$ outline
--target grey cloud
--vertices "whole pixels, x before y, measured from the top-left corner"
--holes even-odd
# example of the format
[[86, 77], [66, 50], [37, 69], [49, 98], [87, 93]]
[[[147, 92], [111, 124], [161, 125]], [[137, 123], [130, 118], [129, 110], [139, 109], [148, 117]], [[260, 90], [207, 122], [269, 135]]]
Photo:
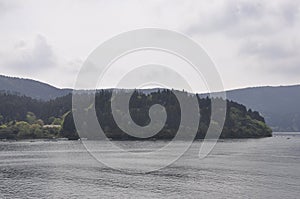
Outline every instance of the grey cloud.
[[299, 81], [300, 67], [300, 59], [290, 58], [288, 59], [281, 60], [279, 61], [271, 64], [261, 65], [260, 66], [261, 71], [265, 73], [265, 74], [269, 74], [271, 75], [273, 74], [281, 76], [286, 76], [290, 78], [291, 79], [293, 78]]
[[294, 25], [298, 20], [300, 13], [300, 6], [298, 2], [296, 1], [287, 1], [286, 4], [282, 5], [281, 10], [281, 14], [283, 18], [284, 18], [286, 23], [290, 25]]
[[7, 6], [6, 5], [6, 1], [2, 0], [0, 2], [0, 13], [4, 12], [5, 11]]
[[34, 73], [38, 71], [48, 69], [46, 68], [54, 67], [56, 64], [56, 57], [53, 51], [51, 46], [47, 43], [47, 41], [45, 37], [41, 35], [37, 35], [35, 39], [34, 43], [32, 47], [27, 46], [27, 44], [23, 41], [16, 43], [13, 53], [9, 55], [4, 65], [12, 70], [25, 72], [28, 73]]
[[[184, 32], [185, 32], [191, 35], [218, 33], [223, 33], [228, 36], [235, 37], [244, 37], [247, 35], [262, 35], [271, 34], [277, 31], [280, 31], [293, 25], [299, 20], [299, 10], [300, 2], [296, 2], [292, 0], [280, 1], [234, 1], [224, 1], [222, 5], [216, 5], [204, 14], [199, 14], [197, 21], [196, 21], [185, 28]], [[204, 13], [200, 11], [199, 13]]]
[[0, 17], [16, 7], [16, 5], [12, 3], [14, 2], [12, 1], [4, 0], [0, 0]]
[[26, 42], [22, 40], [21, 40], [17, 42], [14, 47], [16, 49], [20, 49], [26, 47]]
[[240, 54], [245, 55], [256, 56], [263, 59], [272, 59], [270, 60], [276, 59], [280, 59], [287, 58], [293, 56], [297, 56], [300, 46], [294, 43], [292, 44], [288, 42], [280, 42], [272, 40], [267, 42], [263, 40], [264, 41], [248, 41], [242, 44], [240, 48]]
[[[294, 40], [287, 40], [289, 39], [279, 41], [277, 38], [270, 38], [260, 41], [248, 41], [242, 44], [239, 53], [240, 58], [246, 62], [250, 57], [252, 69], [261, 73], [271, 75], [280, 75], [278, 76], [289, 78], [289, 79], [299, 77], [300, 69], [300, 61], [299, 57], [300, 51], [300, 44]], [[249, 66], [247, 64], [240, 66], [249, 69]]]
[[289, 0], [259, 1], [255, 0], [249, 1], [231, 0], [233, 1], [225, 1], [221, 4], [217, 4], [213, 7], [207, 8], [207, 11], [199, 11], [198, 20], [186, 27], [185, 32], [194, 36], [202, 36], [200, 35], [210, 36], [216, 34], [221, 35], [224, 40], [234, 44], [228, 48], [233, 48], [231, 58], [229, 59], [235, 59], [242, 71], [246, 71], [251, 70], [255, 73], [268, 75], [275, 74], [286, 79], [293, 77], [299, 76], [300, 68], [300, 61], [299, 57], [300, 51], [300, 40], [299, 36], [300, 26], [300, 14], [299, 9], [300, 5], [300, 1]]
[[[300, 40], [293, 43], [289, 37], [299, 38], [300, 24], [299, 6], [300, 1], [294, 0], [221, 0], [203, 1], [193, 0], [184, 2], [171, 0], [165, 1], [149, 1], [141, 3], [137, 1], [123, 2], [84, 1], [68, 2], [62, 6], [57, 7], [57, 3], [53, 1], [26, 1], [26, 6], [23, 1], [0, 0], [0, 21], [2, 26], [1, 37], [3, 41], [0, 50], [0, 61], [2, 73], [11, 74], [17, 76], [25, 76], [29, 73], [33, 73], [32, 77], [41, 77], [50, 82], [56, 84], [60, 81], [63, 86], [67, 78], [69, 82], [74, 79], [82, 63], [81, 61], [76, 61], [76, 57], [86, 57], [93, 48], [101, 41], [121, 32], [142, 27], [160, 27], [178, 31], [189, 34], [197, 41], [203, 44], [207, 51], [214, 59], [228, 85], [236, 87], [257, 82], [262, 83], [272, 83], [272, 79], [268, 82], [260, 79], [260, 73], [282, 73], [282, 79], [287, 83], [292, 75], [299, 75], [299, 58]], [[35, 42], [21, 41], [16, 43], [24, 34], [24, 39], [36, 34], [37, 29], [55, 42], [55, 50], [61, 54], [55, 54], [52, 48], [43, 36], [38, 36]], [[248, 68], [253, 67], [252, 76], [250, 76]], [[11, 11], [11, 5], [18, 7]], [[62, 30], [59, 35], [54, 30]], [[69, 28], [64, 28], [67, 23]], [[83, 13], [79, 17], [78, 12]], [[231, 74], [236, 74], [234, 78]]]
[[258, 20], [263, 14], [265, 9], [263, 5], [254, 1], [249, 2], [239, 1], [231, 1], [233, 0], [224, 2], [220, 5], [216, 5], [204, 14], [200, 14], [197, 21], [186, 28], [185, 32], [189, 34], [196, 34], [203, 33], [201, 34], [223, 31], [227, 31], [238, 26], [242, 24], [247, 20]]

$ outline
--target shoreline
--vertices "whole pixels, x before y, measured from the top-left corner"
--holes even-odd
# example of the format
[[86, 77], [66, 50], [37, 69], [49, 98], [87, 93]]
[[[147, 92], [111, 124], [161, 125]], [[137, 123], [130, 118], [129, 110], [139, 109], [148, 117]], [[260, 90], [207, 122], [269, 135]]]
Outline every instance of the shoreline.
[[[47, 139], [37, 138], [35, 139], [16, 139], [18, 140], [12, 139], [0, 139], [0, 142], [25, 142], [23, 141], [30, 142], [57, 142], [76, 141], [80, 141], [78, 142], [85, 141], [108, 141], [103, 139], [99, 140], [93, 140], [83, 139], [85, 140], [77, 139], [71, 139], [65, 138], [61, 139]], [[125, 139], [127, 140], [121, 139], [109, 139], [109, 141], [116, 142], [123, 142], [121, 141], [130, 142], [158, 142], [162, 141], [163, 142], [168, 142], [173, 140], [171, 139]], [[278, 137], [278, 135], [272, 135], [274, 136], [257, 137], [253, 137], [233, 138], [217, 138], [218, 142], [220, 141], [221, 142], [227, 140], [243, 140], [252, 139], [250, 140], [259, 139], [275, 137]], [[210, 140], [214, 140], [216, 139], [210, 138], [205, 138], [207, 139], [201, 138], [197, 138], [199, 139], [194, 139], [193, 142], [198, 141]], [[285, 136], [297, 136], [297, 134], [288, 134]], [[187, 140], [182, 139], [180, 140], [176, 140], [176, 142], [179, 141], [179, 142], [183, 141], [183, 142]], [[299, 135], [300, 137], [300, 132]], [[284, 136], [286, 135], [281, 135]]]

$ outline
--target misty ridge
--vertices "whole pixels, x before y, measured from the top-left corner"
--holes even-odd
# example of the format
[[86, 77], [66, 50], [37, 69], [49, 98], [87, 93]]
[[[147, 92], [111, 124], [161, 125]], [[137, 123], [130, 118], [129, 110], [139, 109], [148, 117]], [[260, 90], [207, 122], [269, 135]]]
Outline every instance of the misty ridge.
[[[129, 92], [120, 90], [112, 96], [112, 90], [98, 90], [95, 95], [84, 92], [75, 93], [76, 97], [76, 103], [80, 105], [72, 109], [72, 98], [71, 94], [48, 101], [43, 101], [24, 96], [20, 96], [3, 93], [0, 96], [0, 110], [1, 114], [0, 139], [23, 139], [46, 138], [67, 138], [71, 140], [82, 138], [86, 138], [90, 140], [106, 139], [107, 138], [115, 140], [133, 140], [164, 139], [168, 140], [172, 139], [176, 136], [182, 140], [188, 140], [196, 132], [195, 139], [203, 139], [207, 136], [214, 139], [218, 138], [218, 129], [222, 130], [220, 138], [253, 138], [268, 137], [272, 136], [272, 131], [265, 123], [264, 119], [257, 111], [247, 110], [245, 106], [231, 101], [227, 101], [226, 115], [224, 127], [222, 129], [222, 122], [211, 117], [213, 112], [217, 114], [224, 111], [224, 107], [217, 105], [216, 109], [212, 110], [212, 103], [223, 104], [224, 99], [218, 98], [199, 98], [199, 96], [180, 91], [173, 91], [165, 89], [145, 94], [140, 91]], [[129, 135], [118, 125], [122, 124], [128, 127], [129, 117], [132, 117], [133, 121], [140, 126], [146, 126], [151, 122], [150, 132], [156, 132], [154, 129], [160, 130], [154, 136], [138, 137]], [[182, 115], [182, 110], [177, 98], [179, 96], [184, 99], [185, 103], [189, 104], [196, 100], [200, 111], [200, 121], [196, 118], [192, 117], [185, 118], [189, 123], [182, 123]], [[165, 122], [160, 120], [153, 122], [150, 120], [149, 113], [150, 107], [155, 104], [159, 104], [165, 107], [167, 117]], [[114, 110], [121, 119], [121, 123], [116, 121], [113, 115], [111, 104], [116, 99], [130, 97], [129, 108], [129, 114], [121, 108], [115, 106]], [[96, 116], [99, 123], [105, 134], [105, 137], [99, 137], [99, 133], [96, 129], [93, 123], [93, 110], [96, 110]], [[75, 126], [75, 121], [73, 117], [75, 113], [78, 115], [80, 123]], [[161, 114], [161, 109], [156, 109], [152, 114], [156, 116]], [[143, 135], [148, 135], [147, 131], [142, 130], [137, 133]], [[211, 129], [212, 134], [207, 134], [209, 126]], [[177, 136], [180, 128], [182, 135]], [[95, 103], [90, 101], [95, 96]], [[194, 127], [191, 123], [200, 124]]]
[[[266, 122], [271, 128], [274, 131], [296, 132], [300, 130], [300, 107], [298, 106], [300, 99], [300, 85], [295, 85], [293, 86], [283, 86], [273, 87], [269, 86], [261, 87], [244, 88], [226, 91], [227, 99], [245, 105], [247, 109], [251, 109], [254, 111], [258, 111], [264, 118]], [[35, 99], [45, 101], [53, 100], [58, 97], [62, 97], [71, 93], [73, 89], [60, 89], [50, 85], [38, 81], [13, 77], [9, 77], [0, 75], [0, 91], [3, 93], [8, 93], [21, 96], [23, 95]], [[145, 94], [147, 94], [160, 90], [161, 89], [145, 89], [137, 90]], [[205, 98], [208, 94], [199, 94], [200, 98]], [[126, 92], [126, 89], [122, 90]]]
[[[96, 110], [96, 114], [98, 121], [103, 129], [107, 138], [118, 140], [132, 140], [141, 139], [129, 135], [121, 129], [112, 114], [111, 104], [114, 99], [112, 95], [113, 89], [106, 89], [98, 90], [94, 94], [89, 90], [81, 90], [72, 93], [78, 96], [77, 100], [81, 101], [80, 105], [81, 109], [72, 110], [72, 98], [71, 89], [59, 89], [36, 81], [2, 76], [1, 81], [6, 83], [2, 85], [0, 96], [0, 121], [1, 119], [0, 138], [4, 139], [67, 138], [72, 140], [81, 138], [96, 139], [106, 139], [104, 138], [99, 138], [94, 126], [89, 123], [93, 121], [89, 116], [92, 110]], [[128, 124], [128, 116], [132, 118], [134, 122], [141, 126], [147, 126], [150, 122], [149, 111], [151, 106], [155, 104], [159, 104], [165, 107], [167, 117], [166, 122], [160, 121], [155, 122], [152, 128], [161, 130], [156, 134], [145, 139], [173, 139], [180, 128], [185, 132], [182, 135], [181, 139], [186, 139], [191, 133], [196, 131], [196, 139], [202, 139], [208, 134], [206, 134], [210, 125], [214, 132], [222, 125], [217, 121], [211, 120], [212, 108], [212, 100], [216, 103], [223, 103], [224, 99], [218, 98], [210, 98], [195, 94], [180, 91], [165, 89], [145, 89], [134, 90], [133, 94], [127, 89], [117, 89], [115, 97], [123, 97], [130, 99], [129, 108], [130, 115], [125, 111], [117, 107], [116, 111], [124, 124]], [[231, 101], [227, 101], [227, 105], [225, 123], [220, 136], [222, 138], [255, 138], [272, 136], [272, 131], [265, 123], [264, 119], [258, 112], [247, 109], [244, 105]], [[176, 95], [182, 96], [187, 104], [189, 104], [196, 100], [198, 106], [200, 111], [200, 121], [194, 121], [194, 117], [187, 120], [200, 125], [195, 129], [191, 126], [181, 124], [181, 109]], [[73, 114], [80, 111], [81, 120], [83, 123], [75, 127]], [[48, 99], [40, 98], [46, 92]], [[216, 111], [222, 111], [223, 107], [218, 107]], [[153, 114], [158, 115], [161, 110], [157, 110]], [[91, 100], [95, 94], [95, 103], [94, 104]], [[79, 134], [79, 132], [87, 132], [87, 135]], [[80, 129], [87, 125], [86, 130]], [[146, 133], [142, 131], [138, 134]], [[50, 97], [59, 95], [58, 97]]]

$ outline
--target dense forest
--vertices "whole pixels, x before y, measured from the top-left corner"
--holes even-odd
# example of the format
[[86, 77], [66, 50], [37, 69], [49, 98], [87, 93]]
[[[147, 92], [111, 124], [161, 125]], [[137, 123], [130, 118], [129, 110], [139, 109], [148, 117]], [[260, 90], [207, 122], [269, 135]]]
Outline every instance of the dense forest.
[[[246, 107], [257, 111], [264, 117], [267, 124], [274, 131], [295, 132], [300, 131], [300, 108], [299, 104], [300, 98], [300, 85], [293, 85], [295, 86], [263, 87], [245, 88], [226, 91], [227, 99], [245, 105]], [[0, 75], [0, 91], [12, 94], [13, 95], [25, 96], [40, 100], [47, 101], [56, 99], [58, 97], [63, 97], [72, 92], [72, 89], [60, 89], [38, 81]], [[146, 89], [138, 90], [146, 94], [149, 94], [153, 92], [157, 92], [159, 88], [155, 88], [151, 89]], [[207, 96], [207, 94], [199, 94], [203, 97]]]
[[64, 114], [71, 110], [71, 95], [69, 95], [45, 102], [40, 100], [30, 98], [30, 97], [15, 95], [10, 93], [4, 92], [0, 92], [0, 139], [15, 139], [38, 138], [52, 138], [61, 137], [61, 127], [63, 123]]
[[[2, 92], [0, 95], [0, 139], [53, 138], [58, 138], [62, 137], [72, 139], [78, 139], [79, 137], [76, 131], [71, 110], [72, 108], [72, 96], [71, 94], [48, 101], [43, 101], [24, 96], [20, 96]], [[179, 127], [181, 116], [179, 103], [172, 90], [165, 90], [161, 90], [146, 94], [142, 92], [135, 91], [130, 99], [129, 109], [132, 120], [137, 124], [143, 126], [147, 125], [150, 121], [149, 114], [149, 109], [152, 105], [157, 104], [164, 106], [167, 114], [166, 122], [162, 130], [155, 135], [150, 139], [172, 139], [176, 133]], [[240, 104], [231, 101], [227, 101], [227, 114], [224, 127], [220, 138], [241, 138], [264, 137], [272, 135], [271, 130], [265, 123], [264, 118], [257, 112], [247, 108]], [[113, 118], [111, 107], [112, 95], [112, 90], [100, 90], [96, 92], [95, 104], [91, 104], [86, 108], [87, 114], [91, 108], [95, 108], [97, 117], [102, 129], [108, 138], [119, 140], [138, 139], [127, 134], [120, 129]], [[188, 95], [188, 98], [197, 98], [201, 116], [198, 131], [196, 137], [199, 139], [204, 138], [210, 121], [211, 103], [211, 99], [207, 98], [201, 98], [197, 95], [180, 92], [184, 95]], [[119, 91], [117, 95], [127, 95], [128, 93], [124, 91]], [[89, 96], [86, 92], [83, 96]]]
[[274, 131], [281, 132], [299, 132], [300, 130], [300, 85], [293, 86], [261, 87], [240, 89], [229, 91], [227, 93], [227, 98], [229, 99], [245, 105], [260, 112], [264, 117], [267, 123]]

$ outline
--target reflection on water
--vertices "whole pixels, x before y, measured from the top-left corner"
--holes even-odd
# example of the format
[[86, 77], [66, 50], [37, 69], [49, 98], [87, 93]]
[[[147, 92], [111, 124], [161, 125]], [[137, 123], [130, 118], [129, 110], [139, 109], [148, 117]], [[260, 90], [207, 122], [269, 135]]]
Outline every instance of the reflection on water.
[[[212, 153], [206, 158], [201, 160], [197, 158], [201, 141], [196, 141], [188, 152], [179, 160], [170, 166], [161, 170], [146, 174], [133, 174], [116, 171], [106, 167], [91, 157], [79, 141], [71, 141], [47, 142], [41, 141], [29, 142], [0, 142], [0, 198], [23, 198], [27, 197], [46, 198], [60, 198], [64, 197], [73, 198], [97, 198], [101, 197], [132, 198], [180, 198], [184, 197], [195, 198], [203, 197], [208, 198], [264, 198], [268, 197], [281, 198], [297, 198], [300, 194], [300, 136], [279, 136], [275, 137], [260, 139], [234, 140], [223, 140], [218, 143]], [[161, 141], [151, 142], [132, 142], [128, 141], [117, 144], [139, 150], [162, 147], [165, 143]]]

